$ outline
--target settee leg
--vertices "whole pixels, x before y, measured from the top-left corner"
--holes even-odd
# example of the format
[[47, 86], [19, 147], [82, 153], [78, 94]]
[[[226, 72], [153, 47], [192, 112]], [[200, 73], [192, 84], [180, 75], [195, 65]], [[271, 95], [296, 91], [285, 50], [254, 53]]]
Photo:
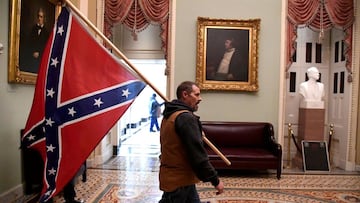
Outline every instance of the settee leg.
[[281, 169], [277, 169], [277, 179], [280, 180], [281, 176]]

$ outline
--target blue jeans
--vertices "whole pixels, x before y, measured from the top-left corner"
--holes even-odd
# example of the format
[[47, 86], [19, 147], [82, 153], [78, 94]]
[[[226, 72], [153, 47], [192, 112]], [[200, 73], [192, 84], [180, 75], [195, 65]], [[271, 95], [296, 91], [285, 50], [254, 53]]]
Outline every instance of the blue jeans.
[[[159, 131], [160, 129], [158, 124], [158, 120], [157, 116], [151, 116], [150, 125], [150, 132]], [[154, 125], [156, 128], [156, 130], [153, 129]]]
[[172, 192], [164, 192], [160, 201], [158, 202], [161, 203], [200, 203], [200, 199], [196, 189], [195, 185], [189, 185], [191, 186], [187, 186], [181, 187]]

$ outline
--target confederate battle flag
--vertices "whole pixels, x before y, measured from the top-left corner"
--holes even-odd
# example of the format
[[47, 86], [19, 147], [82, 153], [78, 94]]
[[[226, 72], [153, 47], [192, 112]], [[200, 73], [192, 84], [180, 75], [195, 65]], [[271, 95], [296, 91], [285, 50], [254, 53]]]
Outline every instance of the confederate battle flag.
[[44, 161], [44, 172], [43, 190], [40, 202], [46, 201], [61, 191], [64, 186], [69, 182], [80, 167], [101, 140], [120, 118], [145, 86], [143, 82], [138, 80], [136, 75], [124, 64], [108, 52], [90, 33], [80, 21], [68, 8], [63, 7], [48, 42], [44, 52], [38, 75], [32, 107], [27, 121], [22, 139], [22, 147], [32, 148], [40, 152]]

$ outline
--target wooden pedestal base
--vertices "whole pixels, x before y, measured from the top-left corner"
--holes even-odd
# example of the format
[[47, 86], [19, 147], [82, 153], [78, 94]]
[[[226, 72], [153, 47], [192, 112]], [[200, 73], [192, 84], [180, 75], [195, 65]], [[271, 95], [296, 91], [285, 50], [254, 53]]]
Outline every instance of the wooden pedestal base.
[[[299, 123], [298, 130], [297, 143], [300, 148], [301, 148], [301, 142], [304, 140], [320, 141], [324, 141], [324, 134], [325, 114], [325, 110], [323, 109], [315, 109], [303, 108], [299, 108], [299, 117], [298, 121]], [[298, 151], [296, 155], [293, 159], [293, 165], [299, 168], [303, 169], [303, 164], [302, 153]]]
[[324, 132], [325, 114], [325, 110], [323, 109], [308, 109], [300, 108], [299, 111], [299, 116], [298, 123], [299, 121], [298, 132], [298, 141], [300, 144], [302, 140], [312, 140], [323, 141], [324, 139]]

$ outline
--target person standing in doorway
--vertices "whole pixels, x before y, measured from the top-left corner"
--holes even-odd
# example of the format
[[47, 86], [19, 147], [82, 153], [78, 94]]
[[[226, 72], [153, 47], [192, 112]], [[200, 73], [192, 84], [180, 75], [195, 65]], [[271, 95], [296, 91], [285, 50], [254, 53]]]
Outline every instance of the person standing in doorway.
[[204, 146], [202, 138], [202, 128], [200, 118], [193, 113], [198, 110], [198, 105], [201, 101], [200, 90], [196, 83], [189, 81], [184, 81], [178, 87], [176, 93], [178, 99], [165, 103], [165, 109], [163, 113], [164, 117], [161, 124], [160, 136], [161, 152], [160, 158], [159, 185], [163, 193], [162, 197], [159, 203], [170, 203], [179, 202], [200, 203], [200, 199], [195, 184], [200, 181], [209, 182], [214, 186], [218, 194], [223, 193], [224, 187], [223, 183], [218, 177], [217, 172], [211, 164]]
[[[151, 98], [150, 101], [150, 132], [155, 132], [160, 130], [158, 122], [158, 117], [160, 117], [161, 111], [161, 104], [158, 103], [156, 99], [156, 94], [154, 93]], [[155, 125], [156, 129], [156, 131], [153, 129]]]

